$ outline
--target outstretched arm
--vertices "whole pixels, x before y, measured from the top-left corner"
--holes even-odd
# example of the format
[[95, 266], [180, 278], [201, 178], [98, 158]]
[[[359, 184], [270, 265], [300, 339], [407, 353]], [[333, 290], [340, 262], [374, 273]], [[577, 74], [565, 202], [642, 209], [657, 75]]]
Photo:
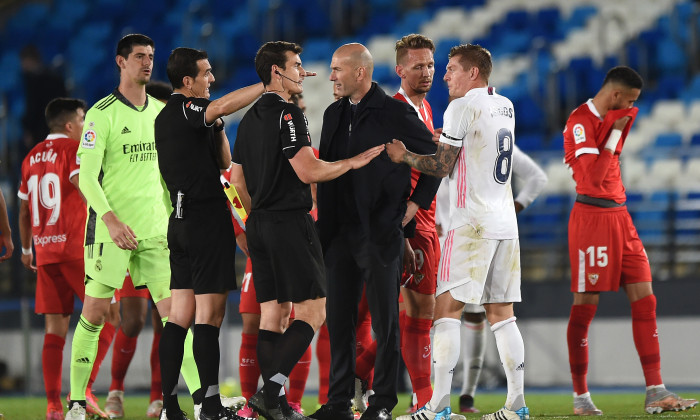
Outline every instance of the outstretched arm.
[[256, 84], [247, 86], [233, 91], [218, 99], [211, 102], [206, 110], [206, 120], [207, 124], [213, 123], [216, 119], [233, 113], [241, 109], [250, 104], [265, 91], [261, 82]]
[[390, 143], [386, 143], [386, 151], [392, 161], [396, 163], [405, 163], [421, 172], [421, 173], [442, 178], [448, 175], [452, 170], [462, 147], [456, 147], [443, 143], [439, 143], [435, 155], [419, 155], [408, 151], [400, 140], [395, 139]]
[[364, 166], [381, 153], [384, 149], [384, 145], [380, 145], [369, 149], [353, 157], [346, 159], [333, 162], [327, 162], [316, 158], [312, 151], [311, 147], [302, 147], [289, 161], [300, 180], [305, 183], [323, 182], [335, 179], [352, 169], [357, 169]]

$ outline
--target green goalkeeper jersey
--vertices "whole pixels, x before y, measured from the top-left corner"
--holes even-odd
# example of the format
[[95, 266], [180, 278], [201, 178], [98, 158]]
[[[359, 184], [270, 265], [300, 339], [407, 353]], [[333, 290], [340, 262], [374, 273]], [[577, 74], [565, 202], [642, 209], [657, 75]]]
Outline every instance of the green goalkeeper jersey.
[[80, 148], [77, 153], [81, 166], [79, 180], [80, 189], [86, 198], [88, 207], [85, 245], [112, 241], [101, 217], [110, 210], [124, 223], [132, 228], [138, 240], [167, 234], [168, 217], [170, 210], [166, 204], [166, 197], [159, 169], [154, 137], [154, 121], [164, 104], [148, 96], [144, 106], [139, 109], [129, 102], [116, 88], [112, 94], [98, 101], [86, 114]]

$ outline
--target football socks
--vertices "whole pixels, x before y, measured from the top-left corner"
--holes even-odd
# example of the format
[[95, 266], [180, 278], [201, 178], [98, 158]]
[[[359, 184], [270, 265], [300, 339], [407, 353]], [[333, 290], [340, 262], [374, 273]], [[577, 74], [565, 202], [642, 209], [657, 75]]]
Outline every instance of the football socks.
[[71, 352], [70, 382], [71, 386], [71, 399], [75, 401], [84, 401], [87, 386], [97, 354], [99, 338], [103, 325], [96, 325], [89, 322], [81, 315], [77, 324], [73, 338]]
[[201, 388], [206, 393], [203, 397], [202, 412], [207, 415], [214, 415], [220, 412], [222, 408], [219, 393], [219, 383], [218, 379], [220, 359], [219, 335], [220, 329], [215, 326], [207, 324], [194, 324], [193, 352], [199, 373]]
[[587, 304], [585, 305], [572, 305], [567, 331], [567, 337], [569, 356], [569, 360], [574, 392], [578, 395], [582, 395], [588, 392], [587, 383], [588, 353], [588, 331], [597, 309], [597, 305]]
[[517, 411], [525, 406], [524, 393], [524, 372], [525, 368], [524, 359], [524, 343], [520, 332], [515, 322], [516, 318], [512, 317], [506, 320], [498, 322], [491, 326], [491, 330], [493, 331], [501, 362], [505, 371], [507, 382], [507, 396], [505, 406], [508, 410]]
[[631, 303], [633, 335], [634, 341], [642, 366], [647, 387], [657, 385], [663, 384], [661, 376], [660, 356], [659, 343], [656, 319], [656, 299], [654, 295], [650, 295]]
[[401, 350], [406, 367], [410, 377], [413, 388], [413, 392], [416, 394], [418, 407], [424, 406], [430, 399], [432, 395], [432, 388], [430, 380], [432, 359], [431, 352], [430, 329], [432, 325], [432, 319], [427, 319], [415, 318], [407, 316], [401, 330]]
[[61, 394], [62, 359], [65, 339], [55, 334], [45, 334], [42, 352], [42, 366], [46, 395], [49, 408], [53, 408], [57, 410], [62, 410]]
[[449, 398], [454, 370], [460, 355], [460, 326], [461, 322], [457, 319], [449, 318], [442, 318], [435, 321], [433, 325], [434, 330], [433, 363], [435, 375], [434, 378], [434, 390], [429, 405], [431, 411], [439, 412], [445, 408], [445, 401], [449, 406]]
[[241, 333], [241, 345], [239, 351], [239, 373], [242, 396], [249, 400], [252, 395], [257, 391], [258, 381], [260, 374], [260, 369], [258, 365], [256, 348], [257, 346], [258, 334], [249, 334]]
[[117, 332], [114, 342], [114, 346], [112, 356], [112, 364], [111, 369], [112, 381], [109, 390], [117, 390], [124, 391], [124, 380], [127, 371], [135, 352], [138, 336], [130, 337], [125, 334], [121, 328]]
[[463, 363], [462, 387], [460, 395], [467, 395], [474, 396], [483, 364], [486, 346], [485, 333], [485, 328], [486, 322], [474, 323], [464, 320], [462, 323], [462, 342], [461, 351]]
[[301, 400], [303, 396], [306, 384], [309, 374], [312, 356], [311, 346], [309, 345], [299, 361], [294, 367], [289, 375], [288, 394], [288, 401], [291, 403], [301, 404]]

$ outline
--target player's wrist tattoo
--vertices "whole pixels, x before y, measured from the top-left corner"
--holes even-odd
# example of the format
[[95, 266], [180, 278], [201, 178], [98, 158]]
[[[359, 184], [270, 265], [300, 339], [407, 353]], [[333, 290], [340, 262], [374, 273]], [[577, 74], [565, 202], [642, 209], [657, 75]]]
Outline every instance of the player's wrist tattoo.
[[456, 161], [457, 156], [461, 148], [446, 146], [439, 146], [435, 155], [418, 155], [407, 151], [404, 156], [403, 161], [412, 167], [425, 174], [440, 177], [445, 177], [450, 173]]

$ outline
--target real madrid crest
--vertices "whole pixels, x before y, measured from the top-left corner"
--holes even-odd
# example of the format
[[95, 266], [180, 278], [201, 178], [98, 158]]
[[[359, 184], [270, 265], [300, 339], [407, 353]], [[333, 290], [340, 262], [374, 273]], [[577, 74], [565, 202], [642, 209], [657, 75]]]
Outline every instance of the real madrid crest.
[[101, 260], [98, 259], [95, 264], [95, 270], [99, 272], [102, 268]]

